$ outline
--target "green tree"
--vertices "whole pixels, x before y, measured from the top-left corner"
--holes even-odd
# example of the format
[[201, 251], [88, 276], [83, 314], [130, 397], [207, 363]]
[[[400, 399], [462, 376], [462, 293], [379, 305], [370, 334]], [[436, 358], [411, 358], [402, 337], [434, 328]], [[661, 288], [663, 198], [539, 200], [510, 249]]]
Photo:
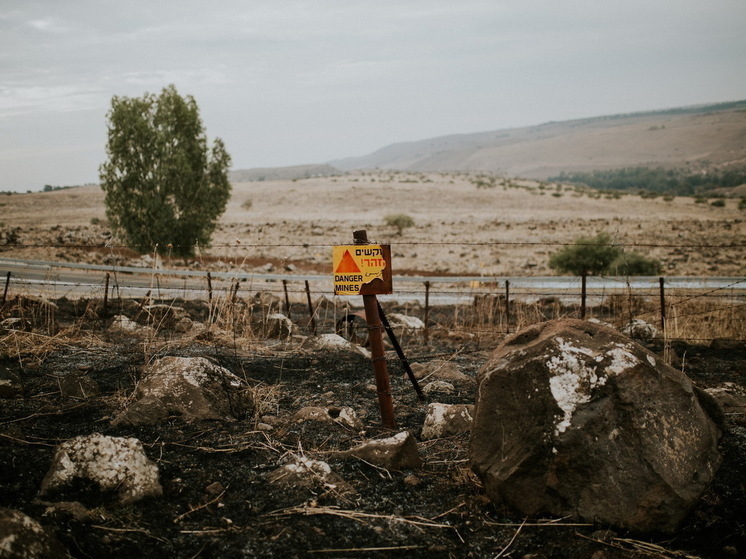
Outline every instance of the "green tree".
[[621, 248], [613, 245], [610, 236], [602, 232], [595, 237], [580, 237], [571, 245], [567, 246], [550, 256], [549, 267], [560, 272], [578, 275], [599, 275], [604, 273], [612, 262], [622, 253]]
[[193, 256], [196, 244], [208, 244], [215, 228], [217, 219], [223, 212], [230, 196], [231, 187], [227, 174], [231, 159], [220, 139], [216, 139], [209, 149], [196, 101], [192, 96], [181, 97], [172, 84], [158, 95], [146, 93], [142, 98], [113, 97], [108, 119], [107, 161], [99, 168], [101, 186], [105, 193], [106, 214], [114, 231], [143, 253], [157, 247], [162, 253], [171, 247], [175, 256]]

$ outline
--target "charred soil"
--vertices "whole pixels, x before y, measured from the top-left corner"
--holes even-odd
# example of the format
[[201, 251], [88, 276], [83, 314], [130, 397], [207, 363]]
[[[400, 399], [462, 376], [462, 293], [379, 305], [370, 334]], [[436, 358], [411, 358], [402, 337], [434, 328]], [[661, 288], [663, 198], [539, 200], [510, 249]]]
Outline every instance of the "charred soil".
[[[363, 441], [395, 433], [382, 428], [370, 361], [359, 354], [306, 349], [300, 336], [282, 341], [253, 338], [249, 345], [208, 330], [191, 337], [156, 331], [153, 338], [107, 333], [111, 317], [91, 311], [101, 303], [58, 301], [55, 319], [59, 328], [79, 324], [75, 337], [35, 330], [2, 333], [1, 365], [22, 379], [23, 396], [3, 400], [0, 415], [0, 504], [32, 516], [55, 534], [73, 557], [462, 557], [606, 558], [625, 557], [735, 557], [746, 552], [744, 529], [746, 494], [746, 425], [742, 417], [726, 416], [727, 429], [720, 444], [724, 461], [712, 485], [675, 535], [637, 535], [565, 519], [523, 518], [488, 501], [468, 462], [468, 435], [418, 442], [424, 468], [411, 471], [391, 471], [363, 462], [337, 459], [335, 451], [346, 450]], [[110, 420], [128, 404], [144, 363], [164, 355], [205, 356], [246, 380], [256, 399], [257, 413], [241, 420], [189, 422], [175, 416], [159, 426], [113, 427]], [[158, 466], [164, 495], [123, 507], [112, 494], [103, 494], [82, 484], [42, 498], [38, 494], [56, 445], [75, 436], [95, 433], [138, 438]], [[410, 362], [444, 358], [454, 361], [462, 372], [473, 378], [491, 348], [443, 329], [434, 331], [427, 346], [420, 335], [406, 335], [404, 343]], [[691, 345], [678, 349], [686, 354], [686, 373], [704, 389], [732, 382], [744, 387], [745, 347], [720, 350]], [[342, 492], [331, 486], [318, 489], [280, 488], [267, 483], [267, 474], [295, 455], [326, 461], [355, 491]], [[419, 400], [394, 353], [387, 354], [398, 431], [406, 430], [419, 437], [428, 404]], [[361, 432], [333, 422], [295, 421], [295, 412], [305, 406], [352, 407], [366, 425]], [[456, 382], [452, 394], [430, 394], [430, 402], [474, 404], [474, 382]], [[95, 392], [72, 395], [61, 388], [67, 375], [80, 375], [95, 381]], [[191, 302], [190, 315], [195, 322], [208, 320], [208, 308]], [[37, 336], [34, 345], [23, 345], [21, 337]], [[137, 319], [136, 303], [123, 310]]]

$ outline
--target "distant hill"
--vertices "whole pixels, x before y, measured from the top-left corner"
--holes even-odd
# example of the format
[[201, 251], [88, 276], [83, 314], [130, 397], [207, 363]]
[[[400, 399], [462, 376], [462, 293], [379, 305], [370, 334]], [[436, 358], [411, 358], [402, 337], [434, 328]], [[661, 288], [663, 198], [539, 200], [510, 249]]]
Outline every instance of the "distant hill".
[[315, 177], [338, 176], [345, 172], [326, 164], [317, 164], [315, 165], [303, 165], [286, 167], [241, 169], [229, 171], [229, 180], [236, 183], [276, 180], [288, 180], [310, 178]]
[[673, 168], [686, 168], [692, 171], [746, 169], [746, 101], [733, 102], [638, 113], [606, 116], [479, 133], [452, 135], [410, 142], [392, 144], [366, 156], [349, 158], [328, 162], [331, 166], [345, 171], [374, 168], [413, 171], [443, 171], [490, 172], [535, 179], [544, 179], [562, 172], [586, 172], [637, 166]]

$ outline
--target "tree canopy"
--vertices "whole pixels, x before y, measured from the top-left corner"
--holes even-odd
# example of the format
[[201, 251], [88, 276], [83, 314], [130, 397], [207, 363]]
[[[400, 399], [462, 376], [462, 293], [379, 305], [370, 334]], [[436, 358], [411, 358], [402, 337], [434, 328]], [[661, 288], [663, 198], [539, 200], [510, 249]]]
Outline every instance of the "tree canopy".
[[142, 98], [113, 97], [108, 116], [108, 140], [106, 148], [108, 159], [99, 169], [101, 185], [105, 193], [106, 214], [114, 231], [140, 252], [172, 250], [175, 256], [193, 256], [196, 245], [208, 245], [218, 219], [223, 212], [230, 196], [231, 187], [227, 174], [231, 159], [220, 139], [215, 139], [210, 149], [201, 120], [197, 104], [192, 96], [181, 97], [171, 84], [158, 95], [146, 93]]
[[610, 236], [606, 233], [601, 233], [594, 237], [580, 237], [571, 245], [566, 246], [550, 256], [549, 267], [563, 273], [569, 273], [580, 276], [585, 275], [602, 275], [647, 276], [660, 274], [662, 267], [659, 261], [634, 252], [626, 252], [620, 247], [614, 245]]
[[604, 273], [612, 262], [622, 253], [622, 249], [613, 245], [610, 236], [605, 233], [601, 233], [594, 237], [579, 237], [573, 245], [568, 245], [552, 255], [549, 260], [549, 267], [558, 271], [570, 273], [576, 275], [600, 275]]

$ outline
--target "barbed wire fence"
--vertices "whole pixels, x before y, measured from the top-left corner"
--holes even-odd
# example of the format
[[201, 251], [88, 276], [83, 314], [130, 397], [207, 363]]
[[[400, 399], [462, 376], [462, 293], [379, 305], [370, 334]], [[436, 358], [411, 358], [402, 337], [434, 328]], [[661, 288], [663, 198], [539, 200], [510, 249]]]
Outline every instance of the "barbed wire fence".
[[[603, 281], [603, 287], [586, 286], [586, 278], [566, 278], [562, 287], [551, 284], [531, 286], [530, 277], [462, 276], [398, 276], [394, 274], [394, 296], [381, 298], [384, 305], [425, 321], [425, 338], [431, 329], [440, 327], [453, 331], [464, 331], [477, 337], [504, 335], [532, 323], [550, 319], [571, 317], [599, 319], [621, 327], [640, 320], [658, 325], [662, 339], [711, 344], [713, 340], [746, 341], [746, 277], [729, 278], [716, 287], [672, 287], [668, 278], [599, 277], [591, 279]], [[340, 297], [333, 294], [330, 257], [328, 275], [305, 275], [289, 271], [273, 274], [265, 270], [250, 269], [244, 265], [256, 251], [276, 251], [284, 253], [275, 259], [282, 266], [303, 259], [291, 253], [327, 249], [343, 243], [245, 243], [237, 242], [194, 248], [196, 256], [188, 267], [178, 267], [169, 255], [172, 245], [154, 246], [151, 252], [153, 264], [151, 268], [67, 263], [56, 263], [61, 268], [83, 268], [87, 274], [99, 274], [97, 280], [66, 280], [50, 269], [43, 278], [32, 279], [18, 273], [6, 272], [2, 304], [5, 313], [13, 297], [30, 293], [48, 297], [82, 297], [103, 299], [105, 306], [123, 298], [168, 300], [187, 299], [204, 299], [209, 302], [247, 300], [272, 300], [270, 306], [296, 319], [304, 328], [315, 331], [335, 329], [340, 316], [351, 312], [361, 304], [353, 297]], [[456, 242], [426, 242], [414, 241], [391, 246], [415, 248], [420, 245], [434, 247], [471, 246], [475, 247], [532, 246], [551, 248], [583, 245], [578, 243], [530, 241]], [[115, 259], [132, 258], [135, 247], [111, 243], [90, 244], [74, 243], [24, 244], [23, 248], [60, 249], [105, 252]], [[618, 243], [613, 245], [622, 248], [666, 248], [680, 250], [726, 249], [743, 250], [745, 243]], [[149, 277], [148, 284], [132, 281], [135, 273]], [[224, 269], [215, 269], [215, 260], [221, 261]]]

